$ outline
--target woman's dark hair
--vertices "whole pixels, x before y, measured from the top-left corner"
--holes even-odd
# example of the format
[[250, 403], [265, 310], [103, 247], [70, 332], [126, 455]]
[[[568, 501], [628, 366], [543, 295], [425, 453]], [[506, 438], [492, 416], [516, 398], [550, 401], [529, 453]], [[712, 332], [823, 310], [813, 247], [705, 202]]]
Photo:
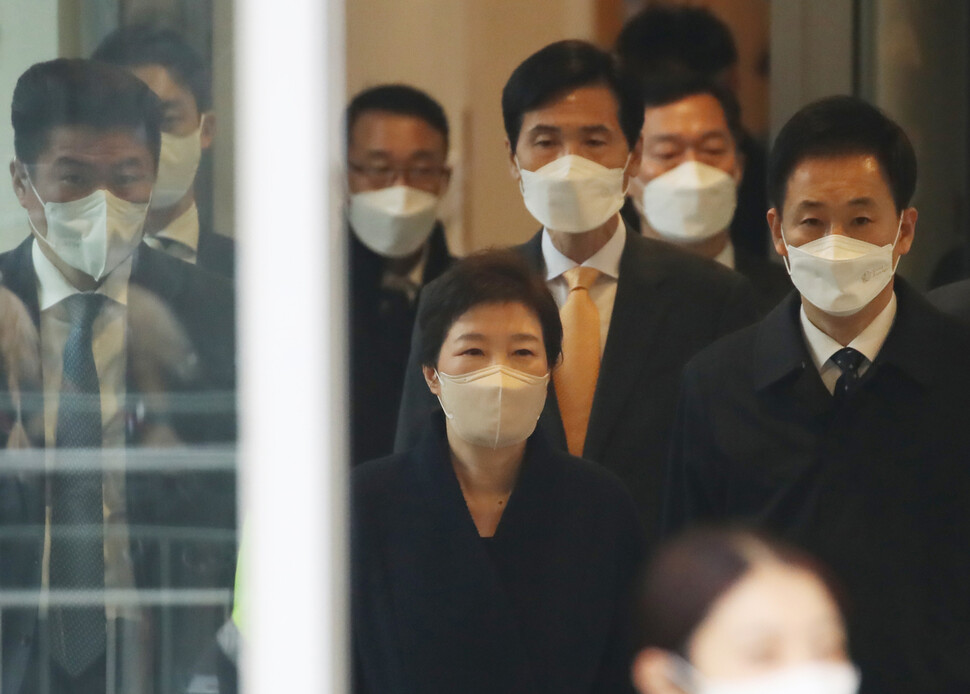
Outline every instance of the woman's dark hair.
[[741, 579], [754, 565], [765, 562], [777, 562], [811, 572], [824, 584], [842, 612], [846, 614], [846, 603], [841, 589], [828, 570], [806, 552], [756, 531], [738, 528], [699, 528], [689, 531], [665, 544], [652, 557], [641, 580], [636, 613], [638, 649], [653, 647], [687, 656], [687, 648], [692, 635], [708, 614], [716, 601]]
[[541, 325], [546, 355], [550, 369], [557, 361], [561, 352], [562, 330], [558, 309], [552, 296], [541, 278], [519, 254], [506, 250], [490, 250], [475, 254], [457, 262], [437, 280], [427, 287], [422, 295], [421, 308], [418, 321], [422, 334], [420, 359], [423, 366], [435, 367], [442, 346], [449, 330], [459, 317], [474, 307], [484, 304], [520, 303], [536, 315]]
[[512, 151], [516, 148], [524, 116], [528, 112], [539, 109], [551, 103], [568, 91], [587, 86], [605, 86], [612, 92], [618, 104], [617, 118], [630, 150], [636, 145], [643, 123], [643, 108], [635, 82], [621, 67], [615, 57], [591, 44], [580, 40], [565, 40], [548, 45], [530, 56], [513, 71], [502, 92], [502, 110], [505, 129]]
[[912, 145], [902, 128], [876, 107], [859, 98], [850, 96], [832, 96], [812, 103], [799, 110], [781, 129], [770, 152], [767, 167], [767, 188], [770, 204], [782, 212], [788, 181], [795, 168], [808, 157], [835, 157], [847, 155], [868, 155], [876, 158], [892, 194], [897, 212], [907, 207], [915, 190], [917, 174], [917, 159]]

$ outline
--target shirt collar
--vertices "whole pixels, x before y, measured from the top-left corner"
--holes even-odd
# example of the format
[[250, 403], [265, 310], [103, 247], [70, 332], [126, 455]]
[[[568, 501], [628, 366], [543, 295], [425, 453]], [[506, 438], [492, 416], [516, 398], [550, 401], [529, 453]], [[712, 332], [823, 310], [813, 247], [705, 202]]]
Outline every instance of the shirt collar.
[[154, 234], [155, 237], [162, 238], [180, 243], [194, 251], [198, 251], [199, 233], [199, 222], [197, 206], [194, 202], [186, 211], [170, 222], [168, 226]]
[[[34, 239], [31, 250], [33, 266], [38, 280], [38, 291], [39, 307], [41, 311], [49, 309], [68, 297], [82, 292], [69, 282], [40, 249], [38, 241]], [[129, 256], [103, 280], [94, 291], [105, 296], [122, 305], [127, 305], [128, 287], [132, 266], [133, 258]]]
[[[581, 265], [594, 268], [602, 274], [615, 279], [619, 278], [620, 262], [626, 239], [626, 229], [622, 217], [618, 215], [618, 221], [617, 228], [608, 242], [598, 251]], [[546, 268], [546, 280], [552, 280], [560, 276], [565, 272], [578, 264], [560, 252], [554, 245], [547, 229], [543, 229], [542, 242], [542, 252]]]
[[[870, 363], [874, 362], [890, 331], [897, 311], [897, 300], [894, 292], [887, 305], [863, 331], [847, 345], [863, 354]], [[800, 312], [800, 324], [810, 354], [817, 369], [821, 368], [838, 350], [842, 349], [842, 345], [814, 325], [808, 318], [802, 305]]]

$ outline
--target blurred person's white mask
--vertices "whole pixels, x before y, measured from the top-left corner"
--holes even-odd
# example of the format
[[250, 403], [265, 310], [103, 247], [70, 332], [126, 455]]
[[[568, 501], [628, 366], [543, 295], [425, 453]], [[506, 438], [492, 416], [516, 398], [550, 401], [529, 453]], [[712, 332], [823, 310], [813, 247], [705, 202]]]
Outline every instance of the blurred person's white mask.
[[900, 234], [902, 219], [901, 213], [895, 240], [890, 244], [880, 246], [842, 235], [830, 234], [798, 247], [790, 246], [785, 239], [783, 226], [781, 232], [787, 251], [785, 263], [793, 283], [802, 296], [825, 313], [835, 316], [853, 315], [870, 303], [887, 285], [894, 275], [898, 261], [893, 263], [893, 252]]
[[495, 449], [509, 446], [522, 442], [532, 434], [543, 409], [548, 388], [549, 374], [535, 376], [504, 365], [492, 365], [466, 374], [452, 375], [436, 372], [440, 385], [441, 393], [438, 398], [445, 415], [459, 438], [474, 445]]
[[403, 258], [415, 253], [426, 241], [434, 228], [439, 198], [431, 193], [404, 185], [397, 185], [381, 189], [351, 194], [348, 209], [348, 220], [355, 235], [370, 250], [382, 256], [394, 258]]
[[527, 210], [549, 230], [570, 233], [582, 233], [601, 226], [621, 209], [624, 203], [626, 191], [622, 182], [626, 166], [610, 169], [578, 155], [565, 155], [534, 171], [524, 170], [516, 161], [520, 174], [520, 187]]
[[732, 220], [737, 203], [737, 184], [733, 177], [718, 168], [694, 161], [687, 161], [653, 179], [644, 186], [640, 199], [641, 209], [649, 224], [659, 235], [670, 240], [688, 242], [705, 240], [726, 229]]
[[858, 670], [850, 663], [814, 661], [808, 663], [780, 668], [766, 674], [747, 678], [726, 680], [705, 677], [688, 664], [689, 672], [686, 677], [678, 677], [678, 685], [692, 694], [856, 694], [860, 684], [860, 676]]
[[205, 116], [203, 115], [198, 128], [193, 132], [183, 137], [162, 132], [161, 137], [161, 145], [157, 178], [154, 186], [151, 205], [152, 209], [167, 209], [179, 202], [193, 185], [201, 158], [201, 134]]
[[142, 230], [150, 203], [137, 203], [126, 201], [103, 189], [96, 190], [87, 196], [70, 202], [44, 202], [28, 176], [31, 188], [43, 206], [47, 225], [47, 235], [43, 238], [28, 216], [28, 220], [40, 243], [47, 246], [65, 263], [97, 280], [101, 280], [132, 254], [142, 238]]

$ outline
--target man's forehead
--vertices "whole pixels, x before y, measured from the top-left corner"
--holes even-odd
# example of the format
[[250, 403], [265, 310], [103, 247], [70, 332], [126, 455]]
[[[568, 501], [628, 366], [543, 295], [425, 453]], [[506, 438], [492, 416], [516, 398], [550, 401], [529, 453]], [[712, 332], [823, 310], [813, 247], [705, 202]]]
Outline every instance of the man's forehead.
[[563, 92], [552, 100], [537, 108], [524, 113], [522, 126], [524, 131], [538, 126], [555, 128], [574, 127], [592, 127], [603, 126], [618, 129], [618, 101], [611, 89], [604, 85], [588, 85]]
[[368, 110], [358, 115], [351, 130], [350, 147], [367, 151], [384, 151], [397, 154], [425, 152], [445, 154], [445, 139], [443, 134], [422, 118], [411, 115], [378, 110]]
[[95, 161], [108, 158], [127, 157], [153, 159], [143, 128], [119, 128], [101, 129], [90, 126], [76, 126], [67, 125], [53, 127], [47, 135], [45, 147], [38, 156], [38, 161], [52, 162], [64, 158]]
[[130, 72], [144, 82], [162, 101], [187, 101], [195, 105], [195, 97], [191, 90], [177, 79], [170, 69], [163, 65], [154, 63], [148, 63], [129, 67]]
[[709, 133], [730, 134], [724, 111], [717, 99], [705, 93], [687, 96], [671, 103], [645, 108], [644, 135], [649, 136], [670, 133], [688, 133], [695, 136]]
[[865, 204], [877, 204], [888, 201], [892, 202], [892, 193], [887, 179], [876, 157], [869, 153], [805, 157], [793, 167], [786, 184], [786, 202], [791, 205], [811, 203]]

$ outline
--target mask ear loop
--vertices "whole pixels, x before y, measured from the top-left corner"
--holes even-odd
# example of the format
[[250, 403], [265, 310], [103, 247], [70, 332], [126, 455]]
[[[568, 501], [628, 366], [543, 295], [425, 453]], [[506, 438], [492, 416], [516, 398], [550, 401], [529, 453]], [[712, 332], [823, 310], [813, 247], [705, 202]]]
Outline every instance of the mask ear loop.
[[[624, 188], [623, 193], [623, 197], [626, 198], [632, 181], [635, 176], [631, 174], [628, 179]], [[630, 162], [632, 158], [632, 149], [628, 155], [628, 156], [622, 169], [623, 173], [625, 174]]]
[[791, 247], [787, 242], [784, 232], [784, 228], [782, 224], [780, 224], [780, 234], [786, 249], [786, 255], [782, 259], [787, 271], [790, 276], [791, 274], [791, 267], [789, 255]]
[[[899, 222], [897, 229], [897, 233], [892, 245], [891, 253], [894, 251], [901, 233], [901, 225], [903, 220], [904, 212], [903, 210], [900, 214]], [[901, 256], [898, 256], [893, 264], [892, 271], [894, 275], [897, 269], [900, 259], [901, 261]]]
[[[440, 406], [447, 419], [453, 419], [454, 415], [448, 412], [443, 403], [440, 394], [436, 395]], [[440, 386], [443, 382], [437, 369], [435, 367], [434, 371], [435, 377], [439, 384], [439, 389], [440, 391]]]

